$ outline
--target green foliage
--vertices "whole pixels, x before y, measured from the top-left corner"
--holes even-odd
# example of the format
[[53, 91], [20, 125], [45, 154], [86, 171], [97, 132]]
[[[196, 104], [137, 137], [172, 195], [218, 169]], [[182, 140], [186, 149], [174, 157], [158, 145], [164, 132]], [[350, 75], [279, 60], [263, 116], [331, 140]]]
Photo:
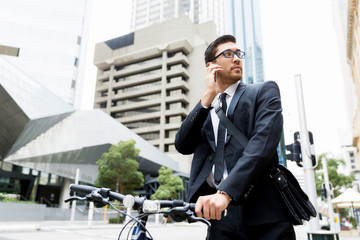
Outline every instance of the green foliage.
[[121, 216], [119, 217], [110, 218], [109, 220], [109, 223], [116, 224], [120, 224], [124, 222], [125, 218], [124, 216]]
[[144, 179], [142, 173], [138, 171], [139, 165], [136, 160], [139, 156], [139, 149], [135, 148], [135, 140], [130, 140], [128, 141], [121, 141], [116, 145], [111, 146], [108, 152], [103, 154], [101, 159], [99, 159], [96, 163], [98, 166], [99, 173], [95, 182], [95, 185], [99, 187], [104, 187], [112, 189], [114, 191], [119, 192], [123, 194], [130, 194], [136, 189], [143, 187], [144, 183]]
[[19, 200], [20, 198], [16, 195], [12, 194], [2, 193], [0, 191], [0, 202], [7, 202], [14, 203], [31, 204], [37, 204], [37, 202], [29, 201], [23, 201]]
[[[340, 166], [345, 166], [345, 160], [341, 159], [330, 157], [325, 153], [322, 154], [318, 156], [318, 165], [316, 169], [314, 170], [322, 170], [322, 161], [327, 161], [327, 166], [328, 170], [329, 180], [332, 183], [333, 187], [334, 194], [334, 198], [341, 194], [340, 189], [344, 187], [348, 188], [352, 186], [352, 182], [355, 180], [354, 173], [349, 176], [342, 174], [337, 171]], [[322, 188], [322, 184], [324, 181], [324, 176], [322, 171], [315, 171], [316, 187], [317, 191], [317, 195], [320, 196], [320, 189]]]
[[179, 198], [179, 191], [183, 191], [184, 189], [183, 182], [181, 178], [172, 174], [173, 172], [172, 170], [163, 166], [158, 171], [159, 175], [158, 177], [158, 181], [160, 185], [158, 189], [156, 191], [151, 197], [152, 200], [159, 199], [175, 199]]

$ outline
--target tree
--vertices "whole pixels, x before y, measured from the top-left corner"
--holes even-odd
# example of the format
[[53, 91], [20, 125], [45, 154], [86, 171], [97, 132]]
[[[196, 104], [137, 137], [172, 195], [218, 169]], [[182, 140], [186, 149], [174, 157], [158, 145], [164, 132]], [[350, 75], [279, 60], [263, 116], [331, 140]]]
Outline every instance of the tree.
[[98, 166], [99, 173], [95, 182], [95, 186], [109, 188], [113, 190], [122, 194], [130, 194], [136, 189], [143, 187], [144, 183], [144, 179], [142, 173], [138, 171], [139, 165], [136, 159], [138, 159], [140, 150], [135, 148], [135, 140], [130, 140], [128, 141], [121, 141], [116, 145], [112, 145], [109, 150], [109, 151], [103, 154], [101, 159], [99, 159], [96, 163]]
[[320, 189], [322, 188], [322, 184], [324, 180], [323, 172], [318, 171], [323, 169], [322, 168], [322, 161], [327, 161], [327, 166], [328, 170], [329, 180], [332, 184], [333, 185], [334, 197], [338, 197], [337, 196], [342, 193], [339, 190], [343, 187], [347, 188], [352, 186], [352, 182], [356, 179], [355, 178], [353, 173], [349, 176], [342, 174], [337, 171], [340, 166], [345, 166], [345, 162], [343, 159], [339, 159], [331, 157], [329, 157], [329, 154], [324, 153], [318, 156], [318, 165], [315, 172], [317, 195], [320, 196]]
[[184, 189], [183, 182], [181, 178], [178, 176], [173, 175], [173, 170], [162, 166], [158, 171], [159, 175], [158, 177], [158, 181], [160, 185], [159, 187], [153, 195], [151, 195], [151, 199], [153, 200], [158, 199], [178, 199], [179, 197], [179, 191], [185, 190]]

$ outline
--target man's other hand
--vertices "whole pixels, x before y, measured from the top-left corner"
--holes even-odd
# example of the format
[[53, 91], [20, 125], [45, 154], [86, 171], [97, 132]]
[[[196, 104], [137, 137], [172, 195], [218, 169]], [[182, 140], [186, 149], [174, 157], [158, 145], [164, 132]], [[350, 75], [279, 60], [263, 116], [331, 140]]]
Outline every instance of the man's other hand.
[[215, 194], [203, 196], [199, 197], [196, 203], [195, 210], [197, 217], [202, 217], [209, 220], [214, 219], [220, 220], [222, 215], [222, 212], [226, 209], [229, 204], [231, 200], [230, 196], [225, 194], [215, 193]]

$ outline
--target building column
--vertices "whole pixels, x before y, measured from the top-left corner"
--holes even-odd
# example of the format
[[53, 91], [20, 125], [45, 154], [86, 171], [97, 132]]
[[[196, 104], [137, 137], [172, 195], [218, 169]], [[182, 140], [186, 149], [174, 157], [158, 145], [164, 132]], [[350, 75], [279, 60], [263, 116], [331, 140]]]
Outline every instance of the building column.
[[165, 116], [166, 108], [166, 94], [167, 74], [167, 51], [164, 49], [162, 53], [162, 69], [161, 88], [161, 99], [160, 114], [161, 112], [160, 119], [160, 124], [159, 143], [159, 150], [163, 152], [165, 152], [165, 143], [164, 145], [165, 139], [165, 130], [166, 120]]
[[65, 203], [64, 200], [70, 197], [70, 191], [69, 187], [73, 182], [73, 180], [71, 179], [65, 178], [64, 177], [61, 186], [61, 188], [59, 202], [59, 206], [60, 208], [69, 209], [70, 207], [70, 203]]
[[112, 64], [110, 68], [109, 75], [108, 93], [107, 100], [106, 109], [106, 113], [109, 115], [111, 115], [111, 106], [113, 90], [114, 80], [114, 74], [116, 70], [115, 71], [115, 66]]

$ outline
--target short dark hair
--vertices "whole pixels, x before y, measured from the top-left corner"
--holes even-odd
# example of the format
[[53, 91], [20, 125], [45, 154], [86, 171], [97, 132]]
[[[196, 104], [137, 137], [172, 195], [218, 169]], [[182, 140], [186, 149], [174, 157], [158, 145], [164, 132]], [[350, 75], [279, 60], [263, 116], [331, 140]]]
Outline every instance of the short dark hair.
[[216, 39], [209, 45], [205, 51], [204, 57], [205, 63], [206, 64], [215, 58], [215, 54], [218, 46], [219, 45], [223, 43], [231, 42], [236, 43], [236, 39], [234, 36], [230, 35], [222, 35]]

